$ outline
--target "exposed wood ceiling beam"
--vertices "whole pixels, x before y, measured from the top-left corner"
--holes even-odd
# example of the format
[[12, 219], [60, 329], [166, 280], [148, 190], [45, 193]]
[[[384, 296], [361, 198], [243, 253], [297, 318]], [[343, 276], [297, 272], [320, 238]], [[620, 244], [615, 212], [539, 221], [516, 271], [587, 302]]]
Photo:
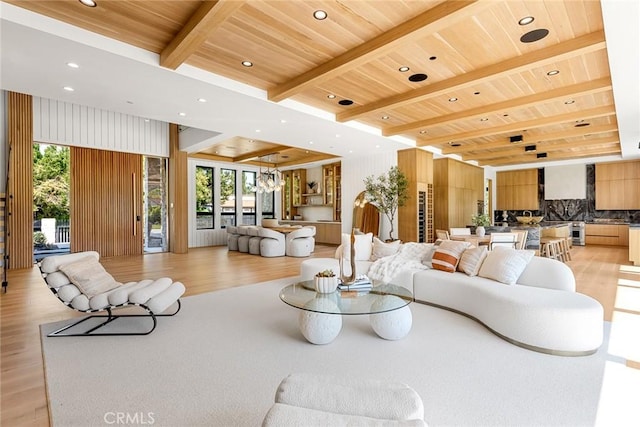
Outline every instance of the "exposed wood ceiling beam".
[[427, 137], [419, 138], [416, 143], [417, 146], [426, 146], [489, 136], [501, 134], [507, 134], [513, 132], [517, 132], [521, 133], [526, 130], [570, 122], [577, 120], [608, 116], [615, 114], [615, 109], [613, 105], [607, 105], [590, 109], [543, 118], [509, 124], [501, 126], [492, 127], [438, 137], [431, 138]]
[[366, 105], [353, 107], [348, 110], [336, 114], [336, 121], [343, 122], [356, 119], [366, 114], [386, 109], [393, 109], [434, 97], [453, 92], [472, 85], [476, 85], [508, 75], [538, 67], [551, 63], [582, 55], [606, 48], [604, 31], [598, 31], [545, 48], [516, 57], [467, 73], [442, 81], [431, 84], [422, 88], [395, 95]]
[[[612, 144], [607, 147], [587, 147], [579, 152], [555, 153], [543, 158], [537, 158], [536, 153], [532, 153], [531, 156], [516, 156], [500, 159], [483, 162], [479, 162], [479, 166], [503, 166], [527, 163], [546, 162], [557, 160], [574, 159], [578, 158], [614, 155], [620, 154], [620, 149], [618, 144]], [[532, 157], [530, 158], [524, 158], [522, 157]]]
[[[237, 156], [232, 159], [233, 162], [244, 162], [250, 160], [254, 160], [259, 161], [259, 157], [262, 157], [291, 149], [291, 147], [283, 145], [276, 145], [258, 151], [254, 151], [241, 155]], [[269, 163], [265, 161], [264, 163]]]
[[208, 37], [238, 9], [245, 3], [241, 0], [218, 0], [214, 1], [204, 1], [197, 11], [194, 13], [186, 24], [178, 33], [175, 37], [163, 50], [160, 55], [160, 65], [167, 68], [176, 69], [184, 62], [206, 41]]
[[[572, 141], [549, 141], [539, 144], [527, 144], [495, 151], [484, 151], [473, 154], [472, 153], [463, 155], [462, 159], [466, 161], [472, 160], [485, 161], [488, 159], [493, 159], [527, 154], [539, 152], [545, 152], [549, 153], [553, 152], [599, 145], [619, 143], [619, 136], [617, 135], [599, 138], [583, 139]], [[536, 151], [525, 151], [525, 146], [536, 145]]]
[[507, 137], [500, 141], [484, 143], [465, 143], [458, 147], [445, 147], [441, 150], [443, 155], [454, 154], [460, 154], [464, 153], [490, 149], [494, 149], [502, 147], [510, 147], [526, 145], [542, 142], [561, 139], [573, 138], [585, 135], [592, 135], [609, 132], [615, 132], [619, 129], [616, 123], [584, 128], [573, 128], [568, 130], [544, 134], [540, 133], [528, 133], [524, 135], [523, 141], [516, 144], [510, 142]]
[[383, 129], [383, 135], [388, 136], [402, 134], [410, 131], [419, 129], [423, 130], [431, 127], [444, 125], [466, 119], [471, 119], [509, 111], [518, 108], [526, 108], [537, 104], [565, 99], [568, 97], [574, 97], [583, 96], [612, 89], [610, 77], [605, 77], [600, 79], [585, 82], [519, 98], [479, 107], [429, 119], [427, 119]]
[[274, 102], [278, 102], [290, 97], [312, 86], [317, 86], [337, 76], [362, 65], [391, 51], [412, 38], [423, 37], [427, 34], [434, 33], [448, 27], [455, 21], [474, 15], [480, 10], [491, 5], [491, 1], [467, 0], [446, 1], [358, 46], [296, 77], [285, 83], [268, 90], [268, 99]]

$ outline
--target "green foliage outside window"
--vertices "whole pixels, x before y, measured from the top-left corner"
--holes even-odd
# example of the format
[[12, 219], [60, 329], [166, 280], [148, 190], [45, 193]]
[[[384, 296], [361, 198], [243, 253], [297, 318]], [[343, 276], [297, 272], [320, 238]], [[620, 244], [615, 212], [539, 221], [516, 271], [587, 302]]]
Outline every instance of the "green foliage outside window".
[[41, 153], [40, 144], [33, 144], [33, 157], [34, 161], [33, 170], [33, 186], [34, 190], [33, 199], [33, 208], [36, 219], [49, 218], [55, 218], [59, 220], [69, 220], [69, 149], [66, 147], [59, 147], [52, 145], [47, 146]]

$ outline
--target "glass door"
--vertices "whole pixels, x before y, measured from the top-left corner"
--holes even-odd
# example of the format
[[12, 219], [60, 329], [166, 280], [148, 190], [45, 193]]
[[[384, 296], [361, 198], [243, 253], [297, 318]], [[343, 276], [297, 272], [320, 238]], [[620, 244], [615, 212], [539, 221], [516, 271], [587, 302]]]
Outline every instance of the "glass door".
[[167, 159], [150, 157], [143, 157], [143, 170], [144, 176], [143, 189], [144, 221], [144, 252], [166, 252], [168, 249], [168, 224], [167, 220], [168, 216], [167, 201]]

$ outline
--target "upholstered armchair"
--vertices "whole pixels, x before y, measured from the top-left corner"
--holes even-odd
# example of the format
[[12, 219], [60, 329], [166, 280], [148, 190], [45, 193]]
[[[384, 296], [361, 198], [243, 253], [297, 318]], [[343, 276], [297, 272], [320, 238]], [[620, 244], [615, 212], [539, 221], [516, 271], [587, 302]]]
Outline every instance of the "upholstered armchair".
[[259, 235], [260, 227], [248, 227], [248, 235], [250, 236], [249, 241], [249, 253], [255, 255], [260, 255], [260, 243], [262, 239]]
[[234, 226], [227, 225], [226, 229], [227, 233], [227, 238], [228, 250], [234, 251], [238, 251], [238, 240], [240, 236], [237, 232], [237, 228], [238, 227]]
[[264, 257], [275, 257], [284, 256], [286, 252], [285, 235], [277, 231], [267, 228], [258, 228], [260, 238], [261, 236], [260, 245], [260, 255]]
[[315, 238], [316, 228], [313, 226], [305, 226], [291, 232], [286, 235], [286, 255], [296, 257], [308, 257], [314, 251], [315, 243]]
[[237, 226], [237, 232], [239, 236], [238, 241], [238, 252], [249, 253], [249, 241], [251, 237], [248, 233], [249, 226], [243, 225]]

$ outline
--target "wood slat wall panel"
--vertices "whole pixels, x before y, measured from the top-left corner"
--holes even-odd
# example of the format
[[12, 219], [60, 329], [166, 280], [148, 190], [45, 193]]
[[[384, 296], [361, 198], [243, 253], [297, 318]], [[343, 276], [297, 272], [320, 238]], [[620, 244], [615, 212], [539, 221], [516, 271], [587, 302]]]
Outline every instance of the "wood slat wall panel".
[[174, 253], [188, 253], [188, 234], [189, 228], [188, 221], [189, 215], [188, 204], [187, 153], [179, 150], [179, 138], [178, 125], [172, 123], [169, 127], [170, 153], [169, 162], [169, 241], [170, 251]]
[[167, 123], [135, 116], [113, 112], [71, 103], [44, 98], [33, 97], [33, 138], [36, 142], [62, 144], [72, 146], [103, 149], [120, 152], [134, 153], [160, 157], [169, 157], [169, 127]]
[[71, 147], [71, 248], [73, 252], [91, 250], [97, 251], [104, 257], [142, 254], [142, 221], [136, 221], [136, 215], [142, 216], [142, 155], [73, 147]]
[[33, 155], [32, 147], [33, 131], [32, 96], [9, 91], [8, 96], [8, 139], [10, 146], [9, 174], [8, 191], [8, 226], [9, 236], [7, 244], [7, 249], [9, 257], [8, 266], [12, 269], [28, 268], [33, 266], [33, 244], [32, 240], [33, 226], [33, 187], [32, 183]]

